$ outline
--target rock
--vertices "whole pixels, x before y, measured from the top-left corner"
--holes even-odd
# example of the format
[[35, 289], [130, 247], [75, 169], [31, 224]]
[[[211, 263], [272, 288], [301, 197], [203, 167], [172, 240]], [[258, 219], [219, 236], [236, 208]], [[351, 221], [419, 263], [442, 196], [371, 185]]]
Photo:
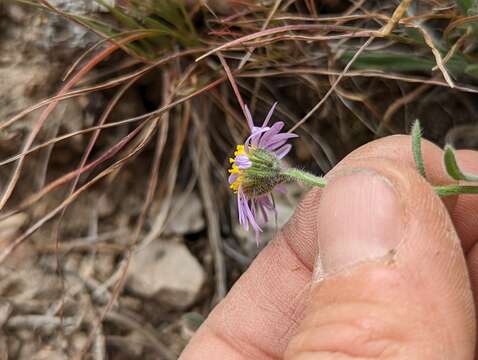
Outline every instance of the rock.
[[[80, 15], [84, 15], [97, 12], [108, 12], [107, 8], [99, 4], [99, 2], [88, 0], [50, 0], [51, 4], [67, 12], [74, 14]], [[104, 2], [109, 6], [115, 6], [115, 0], [105, 0]]]
[[115, 255], [106, 253], [107, 254], [97, 254], [94, 263], [95, 278], [99, 279], [101, 281], [106, 281], [111, 275], [114, 271], [115, 265]]
[[125, 344], [128, 344], [127, 348], [128, 354], [132, 358], [139, 358], [143, 353], [145, 347], [144, 340], [144, 335], [140, 333], [137, 331], [132, 331], [131, 333], [124, 338], [125, 342]]
[[[0, 1], [0, 12], [3, 8], [5, 13], [0, 15], [0, 29], [2, 36], [0, 43], [0, 77], [2, 81], [0, 87], [1, 94], [0, 101], [0, 118], [5, 120], [43, 99], [53, 95], [61, 85], [61, 79], [70, 63], [76, 60], [81, 53], [100, 39], [96, 34], [60, 16], [47, 11], [39, 11], [36, 7], [17, 4], [7, 1], [5, 5]], [[5, 155], [17, 152], [22, 136], [30, 130], [32, 120], [38, 116], [38, 112], [27, 116], [23, 119], [0, 131], [0, 152]], [[64, 123], [79, 123], [85, 116], [83, 109], [73, 101], [61, 102], [59, 107], [52, 113], [39, 136], [39, 140], [65, 118], [64, 112], [68, 113], [68, 121]], [[93, 1], [87, 0], [80, 1], [74, 0], [68, 2], [79, 8], [82, 2], [85, 11], [81, 14], [89, 14], [93, 9]], [[62, 1], [56, 0], [53, 5], [59, 5]], [[99, 5], [95, 4], [97, 10]]]
[[72, 341], [71, 339], [70, 345], [73, 349], [76, 352], [81, 351], [86, 344], [88, 340], [88, 336], [83, 332], [76, 332], [73, 336]]
[[157, 240], [135, 254], [132, 261], [127, 283], [130, 289], [142, 296], [148, 298], [154, 298], [164, 303], [177, 307], [184, 307], [190, 305], [196, 298], [205, 280], [205, 273], [198, 261], [192, 255], [184, 244], [173, 242], [168, 242]]
[[172, 202], [173, 204], [170, 214], [174, 216], [168, 220], [164, 233], [166, 236], [171, 235], [182, 235], [200, 232], [205, 228], [205, 220], [203, 214], [203, 208], [202, 203], [199, 197], [195, 192], [186, 196], [182, 195], [176, 195]]

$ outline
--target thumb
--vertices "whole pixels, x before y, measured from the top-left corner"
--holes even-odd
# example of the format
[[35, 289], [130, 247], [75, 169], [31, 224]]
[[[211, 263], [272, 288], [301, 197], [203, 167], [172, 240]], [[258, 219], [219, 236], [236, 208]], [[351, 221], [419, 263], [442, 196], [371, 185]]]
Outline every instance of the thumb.
[[350, 359], [474, 359], [475, 323], [474, 309], [465, 261], [461, 246], [445, 208], [426, 182], [413, 170], [381, 159], [357, 162], [333, 177], [321, 197], [318, 213], [318, 234], [319, 252], [309, 304], [298, 331], [289, 344], [285, 356], [285, 360]]

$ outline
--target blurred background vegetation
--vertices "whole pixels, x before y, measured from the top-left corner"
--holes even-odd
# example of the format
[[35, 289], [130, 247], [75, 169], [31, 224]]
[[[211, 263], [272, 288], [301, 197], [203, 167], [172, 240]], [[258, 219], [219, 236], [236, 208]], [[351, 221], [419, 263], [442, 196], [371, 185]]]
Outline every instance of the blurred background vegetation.
[[[441, 145], [449, 143], [458, 148], [477, 148], [478, 1], [474, 0], [368, 0], [190, 0], [6, 1], [0, 2], [0, 209], [0, 336], [0, 358], [18, 359], [110, 358], [115, 359], [175, 359], [206, 315], [225, 294], [259, 251], [251, 235], [244, 233], [237, 224], [235, 202], [227, 186], [228, 157], [248, 133], [240, 103], [247, 103], [259, 123], [276, 100], [280, 103], [272, 120], [282, 120], [299, 135], [288, 161], [321, 175], [354, 149], [371, 140], [393, 134], [408, 133], [415, 118], [421, 119], [425, 137]], [[288, 194], [277, 199], [279, 222], [264, 228], [263, 246], [287, 220], [305, 189], [290, 185]]]

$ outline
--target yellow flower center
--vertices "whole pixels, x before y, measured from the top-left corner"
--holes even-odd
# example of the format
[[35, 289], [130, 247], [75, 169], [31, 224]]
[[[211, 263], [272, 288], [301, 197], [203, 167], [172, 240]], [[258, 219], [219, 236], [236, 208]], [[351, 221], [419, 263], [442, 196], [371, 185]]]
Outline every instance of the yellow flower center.
[[236, 150], [234, 153], [234, 158], [230, 158], [229, 161], [232, 165], [230, 169], [227, 171], [232, 174], [238, 174], [238, 175], [235, 181], [231, 184], [230, 183], [230, 187], [236, 194], [242, 182], [244, 177], [243, 172], [235, 163], [235, 157], [246, 154], [244, 147], [244, 145], [237, 145]]

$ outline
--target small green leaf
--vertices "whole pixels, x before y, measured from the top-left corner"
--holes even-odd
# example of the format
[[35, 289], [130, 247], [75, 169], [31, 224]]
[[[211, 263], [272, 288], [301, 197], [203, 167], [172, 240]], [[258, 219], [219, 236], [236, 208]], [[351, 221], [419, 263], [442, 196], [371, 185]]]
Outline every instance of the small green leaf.
[[478, 64], [472, 64], [467, 66], [466, 66], [464, 70], [465, 74], [475, 77], [478, 77]]
[[426, 175], [425, 168], [422, 154], [421, 145], [422, 131], [420, 123], [418, 119], [414, 122], [411, 133], [412, 143], [412, 150], [416, 166], [419, 173], [426, 179]]
[[[385, 71], [406, 72], [430, 72], [436, 64], [434, 60], [430, 57], [423, 57], [408, 53], [392, 52], [383, 52], [376, 51], [372, 52], [367, 52], [360, 55], [352, 65], [353, 69], [373, 69]], [[356, 52], [349, 51], [345, 51], [341, 57], [342, 62], [349, 62]]]
[[475, 0], [456, 0], [457, 5], [459, 6], [464, 14], [467, 14], [468, 12], [473, 6], [475, 2]]
[[447, 172], [450, 177], [456, 180], [461, 180], [473, 182], [474, 181], [478, 181], [478, 176], [464, 173], [459, 166], [456, 159], [455, 150], [451, 145], [446, 145], [444, 151], [444, 161], [445, 167]]

